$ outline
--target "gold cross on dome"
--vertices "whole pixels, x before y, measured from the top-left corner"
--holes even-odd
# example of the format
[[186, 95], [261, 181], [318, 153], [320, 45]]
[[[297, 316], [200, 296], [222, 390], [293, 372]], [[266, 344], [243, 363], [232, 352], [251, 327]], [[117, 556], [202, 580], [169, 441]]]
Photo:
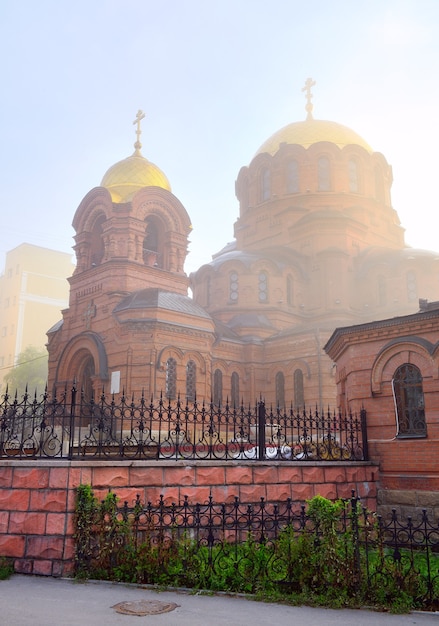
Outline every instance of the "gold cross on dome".
[[134, 145], [136, 151], [135, 152], [136, 155], [140, 155], [140, 150], [142, 146], [140, 142], [141, 129], [140, 124], [141, 120], [145, 118], [145, 114], [140, 109], [137, 113], [136, 118], [133, 122], [133, 126], [137, 124], [136, 135], [136, 141]]
[[307, 102], [306, 104], [307, 118], [309, 120], [313, 119], [312, 113], [313, 109], [313, 105], [311, 101], [313, 96], [311, 92], [311, 88], [316, 85], [316, 81], [313, 81], [312, 78], [307, 78], [305, 85], [302, 89], [302, 92], [306, 92], [306, 96]]

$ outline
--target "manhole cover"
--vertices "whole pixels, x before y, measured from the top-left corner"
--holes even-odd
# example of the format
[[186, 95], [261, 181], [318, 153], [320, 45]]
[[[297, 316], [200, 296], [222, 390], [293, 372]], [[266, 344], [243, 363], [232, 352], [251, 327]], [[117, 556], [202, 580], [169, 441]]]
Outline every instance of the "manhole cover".
[[170, 612], [180, 605], [170, 602], [165, 602], [154, 600], [149, 601], [147, 600], [141, 600], [139, 601], [127, 601], [118, 603], [112, 607], [119, 613], [130, 615], [135, 615], [140, 616], [158, 614]]

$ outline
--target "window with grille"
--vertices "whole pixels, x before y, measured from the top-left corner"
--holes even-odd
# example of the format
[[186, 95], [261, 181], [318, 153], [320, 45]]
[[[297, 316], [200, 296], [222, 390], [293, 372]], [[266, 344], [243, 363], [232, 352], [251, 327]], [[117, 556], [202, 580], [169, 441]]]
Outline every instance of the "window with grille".
[[427, 433], [426, 428], [424, 404], [424, 398], [421, 371], [414, 365], [406, 363], [399, 367], [396, 371], [392, 382], [394, 395], [397, 423], [397, 437], [425, 437]]
[[268, 301], [268, 278], [266, 273], [264, 272], [260, 272], [258, 276], [258, 288], [259, 302], [263, 302], [264, 303]]
[[285, 380], [283, 372], [277, 372], [275, 378], [276, 400], [276, 405], [281, 408], [285, 407]]
[[186, 366], [186, 396], [188, 400], [194, 400], [196, 393], [196, 365], [194, 361], [190, 359]]
[[213, 401], [215, 405], [220, 406], [222, 399], [222, 374], [221, 370], [217, 369], [214, 371], [213, 386]]
[[176, 399], [177, 370], [177, 366], [175, 358], [169, 357], [166, 363], [166, 397], [172, 399]]
[[239, 376], [237, 372], [233, 372], [231, 378], [231, 404], [233, 408], [237, 408], [240, 406], [239, 389]]
[[239, 278], [237, 273], [234, 271], [229, 274], [229, 296], [230, 302], [234, 303], [238, 303], [239, 293]]
[[303, 377], [303, 373], [301, 369], [296, 369], [294, 373], [294, 402], [296, 408], [300, 408], [304, 407], [304, 392]]

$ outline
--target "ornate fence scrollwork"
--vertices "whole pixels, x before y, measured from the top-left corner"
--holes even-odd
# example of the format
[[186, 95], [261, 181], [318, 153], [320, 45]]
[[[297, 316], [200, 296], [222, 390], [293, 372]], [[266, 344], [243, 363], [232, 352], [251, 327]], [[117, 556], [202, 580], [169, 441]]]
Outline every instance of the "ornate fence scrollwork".
[[59, 397], [45, 393], [39, 398], [26, 393], [20, 398], [9, 396], [7, 391], [0, 399], [0, 458], [58, 458], [79, 459], [92, 457], [98, 459], [139, 459], [235, 461], [258, 460], [297, 461], [352, 461], [367, 460], [367, 432], [365, 410], [359, 415], [337, 411], [301, 410], [267, 407], [262, 399], [253, 406], [232, 407], [227, 403], [223, 406], [197, 401], [168, 400], [162, 397], [148, 401], [143, 395], [137, 401], [124, 395], [107, 397], [104, 392], [97, 398], [87, 399], [82, 391], [74, 386], [69, 392], [66, 388]]

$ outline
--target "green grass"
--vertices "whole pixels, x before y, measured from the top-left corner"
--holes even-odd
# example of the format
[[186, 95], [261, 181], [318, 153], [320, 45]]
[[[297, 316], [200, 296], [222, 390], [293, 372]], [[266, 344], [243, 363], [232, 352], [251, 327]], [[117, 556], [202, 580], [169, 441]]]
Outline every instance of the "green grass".
[[0, 580], [5, 580], [9, 578], [14, 572], [14, 568], [12, 560], [8, 559], [4, 557], [0, 557]]

